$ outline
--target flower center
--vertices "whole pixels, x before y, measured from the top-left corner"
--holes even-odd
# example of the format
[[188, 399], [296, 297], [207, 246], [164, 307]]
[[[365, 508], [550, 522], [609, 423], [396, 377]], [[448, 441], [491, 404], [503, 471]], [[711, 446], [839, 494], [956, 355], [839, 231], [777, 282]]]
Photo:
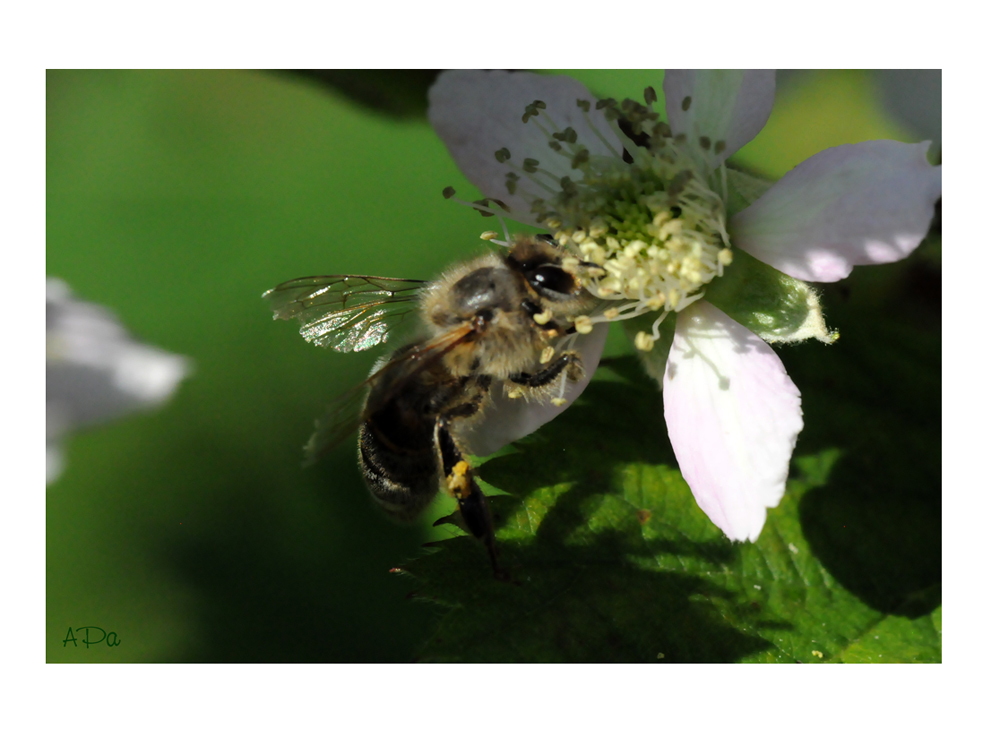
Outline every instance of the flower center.
[[507, 190], [528, 202], [535, 221], [550, 230], [555, 241], [590, 266], [578, 270], [592, 275], [588, 287], [596, 297], [617, 303], [581, 323], [584, 330], [590, 322], [632, 317], [662, 309], [650, 333], [640, 332], [634, 341], [639, 349], [650, 350], [659, 336], [658, 327], [670, 311], [679, 311], [703, 296], [703, 287], [733, 261], [725, 226], [725, 203], [708, 185], [702, 161], [691, 158], [683, 139], [674, 138], [669, 128], [650, 107], [656, 95], [651, 88], [646, 90], [646, 106], [627, 99], [620, 104], [610, 99], [597, 102], [594, 109], [603, 111], [625, 152], [609, 143], [590, 119], [590, 101], [577, 101], [584, 121], [605, 146], [598, 151], [583, 146], [572, 126], [560, 131], [544, 111], [545, 102], [537, 101], [527, 107], [522, 121], [533, 123], [546, 135], [549, 148], [571, 160], [572, 175], [557, 177], [532, 158], [515, 167], [508, 149], [497, 150], [497, 160], [513, 168], [507, 175]]

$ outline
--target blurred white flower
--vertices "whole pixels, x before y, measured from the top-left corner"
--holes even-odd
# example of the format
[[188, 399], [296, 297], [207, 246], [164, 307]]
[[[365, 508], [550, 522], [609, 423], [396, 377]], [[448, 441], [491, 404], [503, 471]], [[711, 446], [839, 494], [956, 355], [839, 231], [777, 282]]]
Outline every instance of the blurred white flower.
[[108, 309], [74, 297], [66, 283], [59, 279], [49, 277], [46, 288], [46, 437], [46, 475], [48, 484], [59, 476], [65, 466], [61, 440], [73, 430], [111, 420], [132, 412], [156, 407], [169, 398], [179, 383], [190, 371], [189, 361], [185, 358], [139, 342], [132, 338]]

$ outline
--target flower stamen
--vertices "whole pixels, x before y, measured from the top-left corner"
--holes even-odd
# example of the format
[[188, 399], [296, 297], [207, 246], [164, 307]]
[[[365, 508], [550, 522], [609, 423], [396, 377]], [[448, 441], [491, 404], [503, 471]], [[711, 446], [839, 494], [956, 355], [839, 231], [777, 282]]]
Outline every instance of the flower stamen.
[[[553, 239], [585, 265], [597, 267], [586, 284], [592, 294], [617, 304], [596, 313], [576, 327], [581, 334], [595, 323], [638, 316], [649, 311], [660, 311], [652, 330], [636, 340], [637, 347], [647, 348], [660, 338], [659, 328], [669, 311], [679, 311], [702, 297], [704, 285], [723, 273], [732, 260], [725, 222], [725, 201], [714, 192], [700, 163], [651, 108], [657, 93], [651, 88], [644, 90], [644, 104], [627, 99], [620, 104], [612, 98], [598, 101], [592, 108], [603, 113], [622, 147], [614, 147], [590, 117], [591, 103], [581, 99], [576, 103], [584, 122], [607, 151], [598, 155], [580, 143], [572, 125], [560, 131], [544, 111], [544, 103], [537, 101], [526, 108], [524, 121], [533, 120], [562, 158], [570, 159], [573, 175], [558, 177], [535, 160], [526, 159], [522, 169], [540, 189], [540, 195], [530, 196], [521, 186], [515, 189], [529, 203], [535, 222], [551, 230]], [[543, 183], [539, 176], [559, 183], [558, 188]], [[712, 149], [712, 140], [706, 138], [697, 142]]]
[[[644, 103], [629, 100], [576, 101], [580, 117], [604, 148], [596, 152], [580, 142], [573, 125], [560, 129], [546, 111], [543, 99], [527, 105], [521, 121], [531, 122], [554, 152], [570, 163], [562, 176], [530, 156], [515, 164], [507, 147], [495, 151], [496, 160], [509, 168], [505, 182], [508, 192], [523, 201], [529, 213], [512, 216], [496, 198], [469, 202], [456, 201], [501, 219], [507, 246], [511, 240], [503, 218], [508, 217], [542, 226], [575, 263], [573, 270], [582, 273], [583, 284], [593, 295], [614, 305], [575, 320], [576, 331], [585, 335], [595, 323], [632, 318], [651, 311], [660, 312], [651, 329], [636, 336], [636, 347], [648, 351], [660, 337], [659, 328], [669, 313], [680, 311], [703, 296], [705, 285], [722, 274], [733, 258], [726, 228], [726, 202], [713, 188], [725, 189], [725, 172], [720, 165], [719, 179], [707, 169], [700, 150], [725, 150], [725, 141], [696, 135], [690, 148], [681, 135], [673, 136], [670, 128], [652, 108], [657, 93], [650, 87], [643, 92]], [[600, 129], [590, 116], [591, 110], [602, 112], [609, 124]], [[607, 131], [617, 136], [620, 146], [610, 143]]]

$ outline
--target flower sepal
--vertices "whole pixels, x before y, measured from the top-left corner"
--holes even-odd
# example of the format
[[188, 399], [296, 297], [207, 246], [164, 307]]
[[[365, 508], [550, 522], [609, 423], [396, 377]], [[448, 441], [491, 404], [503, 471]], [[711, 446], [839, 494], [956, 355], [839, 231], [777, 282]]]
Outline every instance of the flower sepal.
[[732, 263], [726, 268], [725, 275], [712, 281], [705, 289], [705, 299], [765, 341], [771, 343], [792, 343], [814, 338], [825, 343], [833, 343], [838, 337], [837, 331], [828, 330], [823, 316], [818, 293], [806, 283], [782, 273], [739, 249], [734, 247]]

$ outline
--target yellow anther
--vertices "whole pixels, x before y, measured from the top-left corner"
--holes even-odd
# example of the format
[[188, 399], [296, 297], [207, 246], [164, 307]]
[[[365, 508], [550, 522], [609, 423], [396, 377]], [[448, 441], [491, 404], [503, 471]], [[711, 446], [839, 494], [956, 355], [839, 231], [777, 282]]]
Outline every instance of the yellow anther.
[[495, 231], [484, 231], [480, 236], [481, 239], [487, 241], [491, 241], [498, 237], [499, 234]]
[[608, 272], [619, 275], [623, 274], [626, 269], [627, 263], [622, 261], [621, 259], [616, 258], [607, 262], [605, 267]]
[[539, 360], [541, 364], [545, 364], [552, 360], [555, 354], [555, 350], [552, 346], [547, 346], [542, 352]]
[[672, 237], [680, 235], [683, 229], [682, 223], [678, 220], [672, 220], [661, 226], [658, 230], [656, 234], [660, 240], [665, 242]]
[[607, 222], [601, 218], [597, 218], [591, 221], [589, 232], [590, 236], [597, 238], [606, 234], [609, 228]]
[[609, 321], [615, 319], [619, 314], [618, 308], [610, 308], [602, 312], [604, 317]]
[[543, 326], [549, 323], [552, 319], [553, 315], [551, 310], [546, 310], [542, 312], [533, 315], [533, 319], [538, 325]]
[[574, 323], [577, 332], [581, 334], [589, 334], [593, 329], [593, 324], [591, 320], [588, 316], [578, 316]]
[[644, 332], [638, 332], [635, 337], [635, 347], [641, 351], [650, 351], [653, 349], [654, 339], [650, 333]]
[[724, 266], [731, 264], [733, 259], [733, 255], [731, 249], [725, 248], [720, 250], [718, 254], [718, 261]]
[[627, 245], [624, 250], [624, 254], [626, 257], [631, 259], [636, 257], [642, 250], [646, 248], [646, 243], [642, 241], [636, 240]]
[[558, 397], [553, 397], [550, 402], [557, 407], [565, 405], [568, 401], [564, 398]]

